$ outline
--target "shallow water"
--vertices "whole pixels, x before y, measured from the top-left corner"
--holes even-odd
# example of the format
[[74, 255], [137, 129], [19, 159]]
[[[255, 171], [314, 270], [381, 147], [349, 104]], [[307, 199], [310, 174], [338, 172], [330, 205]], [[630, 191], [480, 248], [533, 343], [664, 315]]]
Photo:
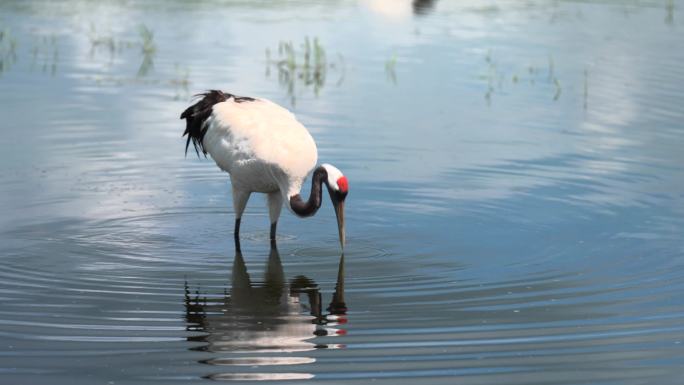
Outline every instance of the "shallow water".
[[[284, 380], [333, 383], [510, 384], [681, 384], [684, 365], [684, 151], [684, 38], [679, 1], [582, 2], [578, 1], [489, 2], [470, 5], [447, 1], [369, 1], [324, 2], [176, 2], [5, 1], [0, 4], [0, 99], [2, 164], [0, 178], [0, 384], [191, 383], [213, 380]], [[235, 252], [232, 236], [233, 219], [228, 178], [209, 160], [184, 155], [180, 114], [195, 93], [212, 88], [268, 98], [291, 108], [317, 139], [320, 161], [335, 163], [350, 178], [346, 255], [341, 259], [333, 211], [327, 202], [316, 217], [304, 221], [284, 212], [276, 248], [270, 248], [264, 198], [253, 196], [243, 221], [242, 253]], [[281, 41], [292, 41], [295, 63], [278, 49]], [[308, 68], [303, 67], [306, 38], [311, 48]]]

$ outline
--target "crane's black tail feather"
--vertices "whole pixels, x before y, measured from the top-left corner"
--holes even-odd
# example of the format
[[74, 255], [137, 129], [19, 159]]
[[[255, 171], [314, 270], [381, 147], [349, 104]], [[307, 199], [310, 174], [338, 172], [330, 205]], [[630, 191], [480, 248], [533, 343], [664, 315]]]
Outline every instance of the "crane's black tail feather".
[[209, 90], [209, 91], [195, 95], [197, 97], [202, 97], [199, 101], [189, 107], [180, 115], [180, 119], [186, 119], [186, 128], [183, 134], [188, 136], [185, 151], [186, 155], [191, 141], [196, 152], [199, 158], [199, 149], [206, 157], [206, 151], [202, 141], [206, 133], [207, 127], [205, 123], [212, 113], [212, 109], [215, 104], [226, 101], [232, 97], [237, 102], [254, 101], [255, 99], [247, 97], [240, 97], [217, 90]]
[[202, 142], [207, 128], [204, 124], [211, 114], [213, 105], [228, 100], [231, 95], [225, 94], [219, 90], [210, 90], [206, 92], [196, 95], [196, 97], [202, 97], [198, 102], [190, 106], [181, 114], [180, 119], [186, 119], [186, 128], [183, 134], [188, 136], [185, 151], [186, 155], [191, 141], [196, 152], [199, 158], [199, 150], [201, 149], [203, 154], [207, 155]]

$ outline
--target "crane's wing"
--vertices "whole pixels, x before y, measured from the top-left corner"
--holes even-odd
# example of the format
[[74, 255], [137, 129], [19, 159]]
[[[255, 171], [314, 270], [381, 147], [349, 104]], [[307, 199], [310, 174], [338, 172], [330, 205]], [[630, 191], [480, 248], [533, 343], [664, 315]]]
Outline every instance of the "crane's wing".
[[266, 99], [241, 97], [214, 90], [201, 95], [202, 99], [185, 111], [180, 117], [188, 122], [185, 133], [188, 137], [186, 152], [191, 140], [197, 152], [209, 153], [219, 166], [233, 175], [236, 167], [249, 164], [253, 166], [255, 162], [281, 171], [290, 181], [290, 189], [300, 184], [317, 163], [317, 149], [314, 141], [307, 129], [302, 125], [290, 111]]
[[196, 97], [202, 97], [199, 101], [189, 107], [181, 114], [180, 119], [186, 119], [186, 128], [182, 136], [188, 136], [185, 149], [186, 155], [191, 140], [199, 158], [199, 148], [206, 155], [206, 151], [202, 142], [207, 129], [206, 122], [211, 115], [213, 106], [218, 103], [224, 102], [231, 98], [238, 102], [251, 101], [256, 100], [248, 97], [238, 97], [228, 93], [225, 93], [219, 90], [212, 90], [196, 95]]

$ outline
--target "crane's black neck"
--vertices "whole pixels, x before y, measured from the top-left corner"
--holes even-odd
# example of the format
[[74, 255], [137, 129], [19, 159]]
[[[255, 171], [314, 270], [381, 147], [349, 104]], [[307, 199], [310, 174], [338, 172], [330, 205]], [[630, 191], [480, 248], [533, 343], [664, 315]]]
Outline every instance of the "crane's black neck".
[[307, 201], [303, 200], [300, 194], [297, 194], [291, 197], [289, 203], [294, 213], [302, 217], [307, 217], [312, 216], [317, 212], [321, 205], [322, 201], [322, 187], [323, 183], [327, 183], [327, 172], [325, 168], [320, 166], [314, 170], [312, 178], [311, 192]]

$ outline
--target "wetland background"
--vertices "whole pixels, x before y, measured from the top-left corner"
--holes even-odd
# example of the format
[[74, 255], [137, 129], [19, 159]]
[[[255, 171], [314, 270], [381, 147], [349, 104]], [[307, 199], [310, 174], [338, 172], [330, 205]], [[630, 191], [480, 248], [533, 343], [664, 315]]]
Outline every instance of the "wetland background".
[[[73, 384], [201, 383], [209, 380], [413, 384], [681, 384], [684, 364], [684, 169], [684, 40], [680, 1], [306, 1], [4, 1], [0, 1], [0, 328], [0, 384]], [[347, 253], [341, 259], [332, 209], [326, 206], [309, 221], [283, 214], [276, 248], [268, 244], [268, 215], [262, 198], [252, 199], [243, 220], [242, 253], [234, 252], [229, 180], [210, 160], [184, 155], [183, 124], [178, 118], [195, 93], [212, 88], [270, 99], [293, 110], [317, 140], [320, 161], [336, 163], [351, 180], [347, 209]]]

